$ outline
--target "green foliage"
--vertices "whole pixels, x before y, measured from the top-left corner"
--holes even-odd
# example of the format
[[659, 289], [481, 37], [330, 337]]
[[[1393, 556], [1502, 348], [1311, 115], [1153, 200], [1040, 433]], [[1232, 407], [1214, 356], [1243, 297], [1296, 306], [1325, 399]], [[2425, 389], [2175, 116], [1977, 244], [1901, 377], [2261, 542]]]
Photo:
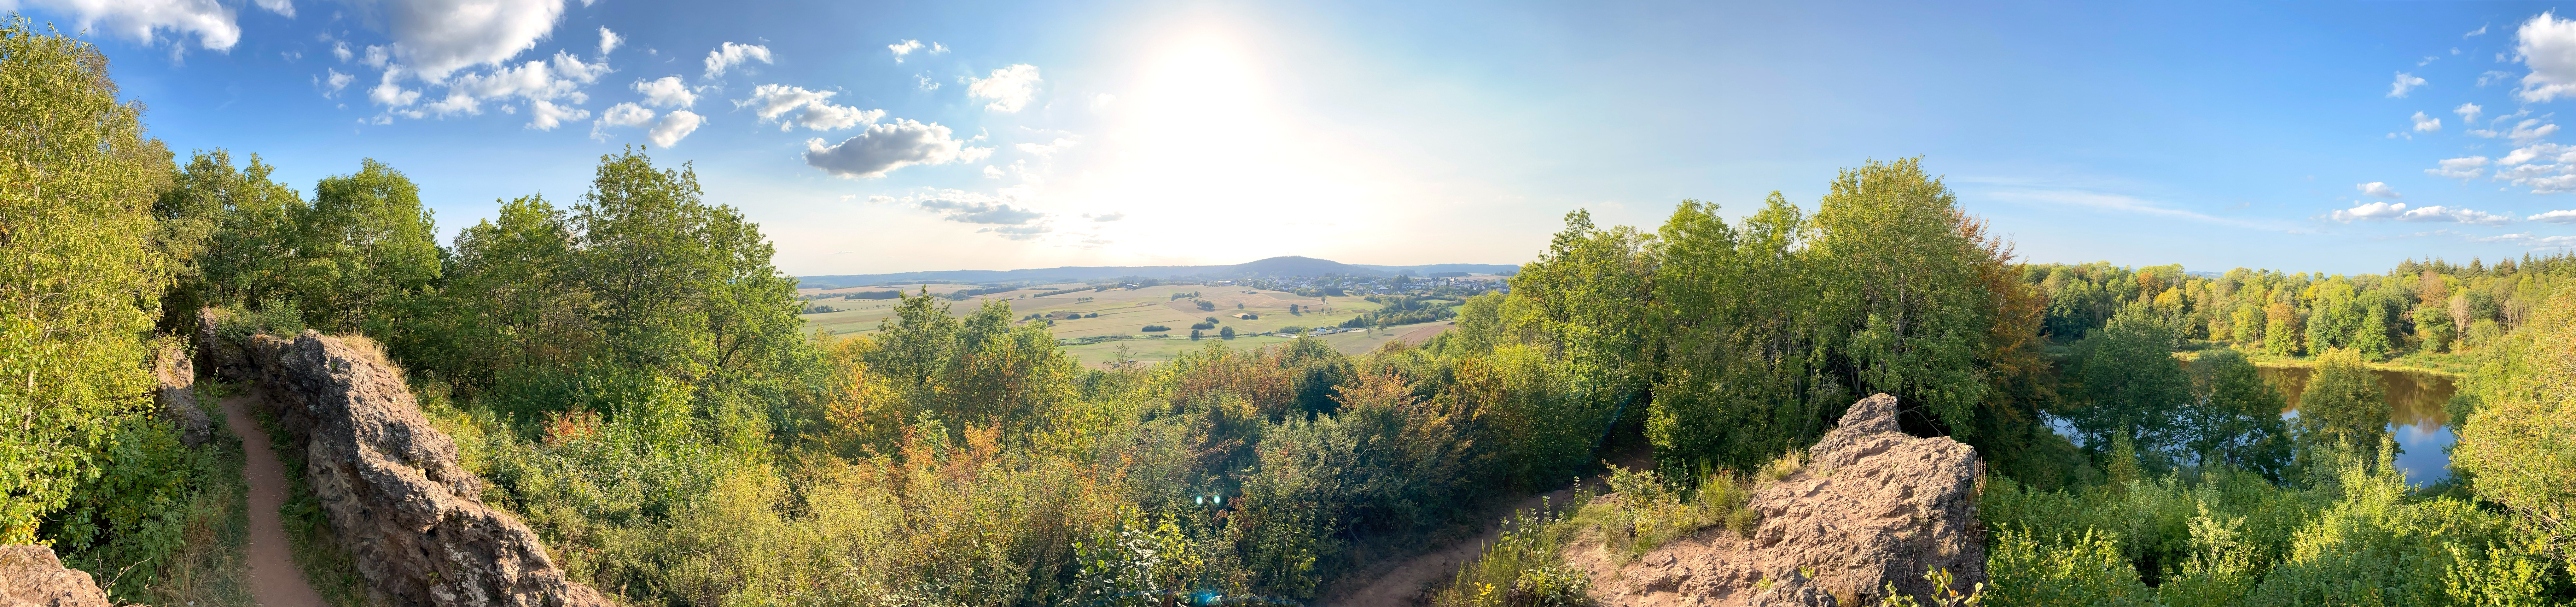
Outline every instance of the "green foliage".
[[2495, 347], [2463, 393], [2466, 416], [2454, 416], [2452, 420], [2465, 420], [2457, 429], [2459, 440], [2452, 453], [2454, 471], [2468, 475], [2476, 496], [2514, 511], [2523, 523], [2541, 532], [2542, 546], [2565, 562], [2571, 549], [2570, 534], [2576, 514], [2576, 388], [2576, 339], [2576, 290], [2560, 289], [2540, 312], [2532, 328]]
[[2135, 571], [2121, 558], [2115, 538], [2088, 532], [2063, 545], [2041, 543], [2024, 530], [2004, 529], [1998, 531], [1989, 553], [1987, 568], [1992, 579], [1990, 599], [1996, 604], [2041, 607], [2089, 607], [2151, 604], [2151, 592], [2139, 582]]
[[2189, 366], [2193, 387], [2192, 404], [2182, 412], [2179, 447], [2185, 456], [2203, 465], [2221, 465], [2258, 473], [2278, 482], [2291, 457], [2292, 441], [2279, 412], [2286, 408], [2285, 398], [2259, 375], [2257, 368], [2241, 354], [2229, 349], [2201, 353]]
[[2088, 445], [2098, 449], [2110, 446], [2115, 439], [2128, 441], [2151, 468], [2169, 468], [2168, 451], [2189, 440], [2183, 435], [2186, 413], [2193, 403], [2191, 376], [2171, 354], [2176, 337], [2147, 304], [2133, 304], [2121, 310], [2103, 329], [2091, 332], [2075, 346], [2081, 361], [2074, 371], [2085, 403], [2067, 416]]
[[2303, 434], [2319, 442], [2361, 446], [2378, 445], [2386, 435], [2389, 416], [2389, 409], [2376, 377], [2364, 364], [2356, 350], [2329, 350], [2320, 355], [2300, 398], [2299, 425]]
[[167, 180], [168, 156], [157, 141], [143, 139], [138, 107], [120, 104], [103, 55], [94, 47], [50, 31], [39, 32], [22, 17], [0, 23], [0, 125], [0, 183], [0, 269], [0, 374], [14, 379], [0, 383], [0, 416], [14, 421], [12, 431], [0, 433], [0, 545], [33, 543], [40, 519], [72, 504], [78, 487], [139, 456], [156, 431], [148, 429], [147, 333], [158, 316], [159, 289], [169, 273], [167, 256], [154, 245], [153, 199]]
[[1538, 512], [1520, 511], [1504, 521], [1501, 536], [1474, 562], [1464, 565], [1448, 586], [1433, 595], [1430, 604], [1439, 607], [1580, 607], [1594, 604], [1583, 591], [1589, 586], [1588, 572], [1562, 564], [1561, 551], [1579, 526], [1554, 515], [1545, 503]]

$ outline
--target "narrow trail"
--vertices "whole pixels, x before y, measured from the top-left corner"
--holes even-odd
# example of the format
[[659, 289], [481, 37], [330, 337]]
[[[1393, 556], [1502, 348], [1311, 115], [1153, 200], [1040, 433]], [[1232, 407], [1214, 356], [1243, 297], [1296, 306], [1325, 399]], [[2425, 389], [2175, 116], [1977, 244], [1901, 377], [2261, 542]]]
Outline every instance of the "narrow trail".
[[230, 428], [241, 437], [245, 458], [244, 476], [247, 484], [248, 534], [245, 549], [251, 593], [258, 604], [264, 607], [328, 607], [293, 561], [279, 511], [287, 495], [286, 471], [274, 454], [270, 437], [251, 415], [249, 409], [255, 399], [247, 395], [236, 395], [222, 400], [220, 404]]
[[[1461, 567], [1481, 557], [1485, 548], [1499, 539], [1502, 531], [1498, 518], [1523, 510], [1537, 510], [1544, 505], [1562, 507], [1584, 490], [1598, 486], [1607, 479], [1607, 472], [1586, 477], [1569, 486], [1542, 494], [1520, 497], [1507, 508], [1498, 509], [1497, 522], [1488, 524], [1474, 537], [1458, 541], [1443, 548], [1370, 569], [1376, 576], [1363, 582], [1347, 582], [1339, 585], [1316, 604], [1323, 607], [1399, 607], [1417, 605], [1426, 590], [1439, 583], [1453, 579]], [[1629, 449], [1609, 456], [1612, 463], [1631, 468], [1652, 468], [1651, 450]]]

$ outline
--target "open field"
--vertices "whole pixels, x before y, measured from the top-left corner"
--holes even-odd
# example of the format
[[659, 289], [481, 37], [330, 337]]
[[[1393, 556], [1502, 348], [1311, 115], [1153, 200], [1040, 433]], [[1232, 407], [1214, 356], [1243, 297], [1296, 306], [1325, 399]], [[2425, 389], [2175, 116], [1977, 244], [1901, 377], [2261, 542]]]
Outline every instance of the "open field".
[[[1036, 294], [1080, 285], [1067, 284], [1036, 287], [971, 297], [963, 301], [947, 302], [952, 315], [964, 317], [992, 300], [1010, 304], [1014, 319], [1042, 313], [1055, 320], [1052, 332], [1060, 339], [1127, 335], [1133, 338], [1067, 347], [1087, 363], [1113, 360], [1118, 344], [1128, 344], [1132, 359], [1166, 360], [1200, 344], [1187, 339], [1191, 325], [1215, 319], [1217, 327], [1204, 332], [1213, 341], [1221, 328], [1231, 327], [1241, 336], [1228, 344], [1235, 347], [1255, 347], [1284, 342], [1286, 338], [1250, 335], [1294, 327], [1322, 328], [1334, 326], [1380, 306], [1357, 297], [1310, 298], [1279, 291], [1199, 285], [1149, 287], [1131, 290], [1086, 291], [1041, 297]], [[828, 330], [838, 334], [874, 333], [880, 322], [891, 317], [899, 300], [818, 300], [813, 303], [842, 309], [836, 312], [803, 315], [809, 331]], [[1355, 332], [1323, 336], [1326, 341], [1345, 351], [1365, 351], [1389, 339], [1432, 324], [1392, 328], [1387, 333]], [[952, 292], [972, 285], [933, 285], [932, 293]], [[1170, 331], [1144, 332], [1142, 326], [1163, 325]], [[1299, 305], [1299, 313], [1290, 314], [1288, 306]], [[879, 287], [863, 287], [856, 290], [883, 290]], [[1173, 297], [1194, 292], [1196, 297]]]
[[[1150, 363], [1168, 361], [1184, 353], [1216, 343], [1237, 349], [1259, 348], [1286, 343], [1290, 338], [1266, 335], [1241, 337], [1228, 342], [1212, 337], [1194, 343], [1184, 335], [1169, 338], [1117, 340], [1085, 345], [1068, 346], [1064, 349], [1086, 365], [1098, 366], [1122, 360], [1119, 346], [1127, 347], [1122, 359]], [[1435, 322], [1391, 327], [1385, 331], [1358, 331], [1321, 336], [1322, 341], [1344, 354], [1361, 354], [1375, 349], [1390, 341], [1401, 339], [1410, 343], [1419, 344], [1456, 326], [1450, 321]]]

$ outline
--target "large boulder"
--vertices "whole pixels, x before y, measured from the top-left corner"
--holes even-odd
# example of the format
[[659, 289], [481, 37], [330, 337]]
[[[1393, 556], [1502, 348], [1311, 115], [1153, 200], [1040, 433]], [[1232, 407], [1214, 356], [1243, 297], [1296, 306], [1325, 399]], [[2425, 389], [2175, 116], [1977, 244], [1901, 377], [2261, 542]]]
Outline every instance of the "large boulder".
[[1851, 405], [1838, 426], [1809, 450], [1805, 468], [1756, 491], [1748, 506], [1761, 520], [1748, 540], [1714, 527], [1686, 540], [1672, 542], [1618, 568], [1602, 555], [1571, 554], [1569, 558], [1594, 570], [1596, 597], [1614, 605], [1763, 605], [1876, 604], [1889, 585], [1930, 605], [1933, 588], [1925, 573], [1935, 568], [1951, 572], [1955, 591], [1965, 593], [1987, 579], [1982, 530], [1977, 521], [1975, 498], [1982, 484], [1983, 464], [1972, 447], [1945, 437], [1921, 438], [1899, 430], [1897, 398], [1881, 393]]
[[211, 420], [199, 405], [195, 393], [195, 373], [192, 358], [183, 346], [173, 344], [163, 347], [156, 355], [154, 365], [155, 389], [154, 393], [161, 417], [174, 425], [180, 432], [183, 444], [192, 447], [204, 444], [211, 436]]
[[0, 546], [0, 607], [106, 607], [110, 604], [101, 588], [95, 584], [90, 574], [64, 567], [50, 547], [31, 545]]
[[358, 568], [381, 599], [397, 605], [547, 607], [606, 607], [612, 604], [591, 588], [567, 580], [530, 529], [507, 513], [481, 503], [479, 479], [458, 464], [455, 442], [429, 424], [398, 373], [372, 342], [356, 337], [331, 337], [308, 331], [292, 340], [263, 335], [252, 335], [242, 350], [259, 370], [260, 388], [285, 433], [305, 446], [308, 483]]

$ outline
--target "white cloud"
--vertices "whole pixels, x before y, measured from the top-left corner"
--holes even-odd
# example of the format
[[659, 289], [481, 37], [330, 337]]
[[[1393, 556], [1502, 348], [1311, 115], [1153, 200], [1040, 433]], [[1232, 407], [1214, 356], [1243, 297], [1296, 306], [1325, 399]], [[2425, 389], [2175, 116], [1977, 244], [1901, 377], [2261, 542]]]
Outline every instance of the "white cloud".
[[989, 99], [993, 101], [985, 106], [988, 110], [1007, 113], [1014, 113], [1024, 108], [1036, 95], [1036, 87], [1041, 81], [1039, 69], [1029, 64], [1017, 64], [1004, 68], [993, 70], [989, 78], [972, 79], [967, 92], [970, 97]]
[[2428, 55], [2419, 60], [2418, 65], [2419, 67], [2424, 66], [2439, 59], [2439, 56]]
[[2353, 208], [2335, 211], [2329, 216], [2338, 221], [2347, 223], [2357, 220], [2367, 220], [2390, 219], [2402, 215], [2406, 205], [2402, 203], [2374, 202], [2355, 206]]
[[332, 52], [339, 61], [344, 63], [348, 62], [353, 58], [354, 54], [350, 49], [346, 42], [339, 42], [335, 41], [333, 45]]
[[1103, 93], [1095, 95], [1091, 105], [1094, 110], [1105, 108], [1111, 105], [1116, 101], [1117, 97], [1112, 94]]
[[1045, 213], [1032, 210], [990, 196], [954, 190], [949, 190], [913, 200], [914, 204], [924, 209], [941, 212], [943, 219], [964, 223], [1013, 225], [1029, 223], [1046, 217]]
[[2391, 90], [2386, 96], [2393, 98], [2401, 98], [2406, 97], [2410, 90], [2425, 84], [2426, 80], [2420, 77], [2416, 77], [2404, 72], [2397, 72]]
[[2484, 87], [2494, 83], [2503, 82], [2511, 77], [2510, 73], [2502, 71], [2486, 71], [2480, 75], [2476, 81], [2476, 86]]
[[1071, 147], [1077, 144], [1076, 140], [1064, 138], [1058, 138], [1047, 144], [1022, 143], [1015, 145], [1020, 151], [1044, 157], [1050, 156], [1055, 152], [1067, 147]]
[[2474, 37], [2486, 34], [2488, 31], [2488, 26], [2482, 25], [2481, 27], [2473, 31], [2464, 34], [2463, 38]]
[[606, 135], [603, 130], [610, 127], [649, 127], [647, 135], [654, 146], [664, 148], [672, 147], [703, 124], [703, 117], [685, 110], [675, 110], [655, 120], [655, 113], [634, 103], [620, 103], [603, 112], [599, 120], [594, 122], [592, 138], [605, 141]]
[[923, 91], [934, 91], [941, 87], [940, 83], [926, 76], [916, 76], [919, 89]]
[[648, 131], [649, 138], [657, 146], [664, 148], [671, 148], [703, 124], [703, 117], [687, 110], [674, 110], [667, 114]]
[[449, 91], [484, 99], [518, 97], [529, 100], [547, 100], [566, 99], [574, 103], [587, 102], [587, 95], [579, 91], [580, 86], [592, 83], [611, 70], [603, 63], [586, 63], [567, 53], [558, 51], [550, 61], [528, 61], [516, 66], [504, 66], [489, 73], [460, 75], [449, 83]]
[[2502, 225], [2512, 221], [2511, 217], [2461, 208], [2450, 208], [2440, 205], [2434, 205], [2407, 210], [2397, 217], [2398, 221], [2417, 222], [2451, 222], [2488, 225]]
[[830, 104], [827, 100], [838, 93], [834, 91], [814, 91], [788, 85], [769, 84], [756, 87], [752, 97], [734, 102], [736, 106], [752, 108], [759, 119], [765, 121], [777, 119], [788, 112], [803, 108], [793, 121], [781, 121], [780, 131], [788, 131], [794, 126], [802, 125], [811, 130], [836, 130], [874, 122], [884, 117], [884, 110], [864, 110]]
[[2468, 240], [2475, 242], [2496, 242], [2529, 246], [2536, 248], [2567, 248], [2576, 247], [2576, 236], [2535, 236], [2529, 233], [2517, 233], [2486, 237], [2462, 235]]
[[2526, 217], [2526, 220], [2539, 222], [2561, 224], [2576, 223], [2576, 210], [2553, 210]]
[[704, 77], [711, 79], [719, 77], [732, 67], [755, 59], [763, 63], [771, 63], [771, 53], [765, 46], [741, 44], [730, 42], [724, 42], [716, 49], [711, 51], [704, 61], [706, 70]]
[[[806, 105], [803, 111], [799, 113], [795, 123], [811, 130], [824, 131], [849, 128], [862, 124], [873, 123], [885, 116], [885, 111], [880, 109], [862, 110], [846, 106], [838, 106], [818, 101]], [[781, 124], [781, 131], [787, 131], [787, 125]]]
[[804, 161], [833, 175], [854, 178], [880, 177], [895, 169], [916, 164], [928, 165], [979, 161], [990, 156], [993, 148], [966, 147], [963, 142], [954, 138], [950, 128], [933, 123], [924, 123], [898, 118], [894, 122], [871, 125], [864, 132], [828, 147], [822, 139], [810, 139]]
[[[2541, 119], [2534, 118], [2520, 121], [2513, 127], [2504, 131], [2488, 129], [2479, 129], [2468, 131], [2470, 135], [2487, 138], [2508, 138], [2519, 144], [2528, 144], [2533, 141], [2551, 136], [2559, 130], [2558, 124], [2541, 124]], [[2510, 118], [2515, 115], [2506, 115], [2498, 119]]]
[[327, 77], [322, 79], [325, 89], [323, 96], [327, 98], [334, 97], [354, 81], [355, 76], [351, 74], [341, 73], [333, 69], [326, 68]]
[[2474, 126], [2473, 124], [2484, 108], [2473, 103], [2463, 103], [2452, 111], [2461, 117], [2464, 125]]
[[377, 45], [370, 45], [365, 50], [360, 62], [371, 67], [385, 68], [391, 60], [391, 52], [388, 47]]
[[440, 82], [456, 70], [475, 65], [497, 65], [535, 46], [536, 41], [548, 35], [565, 9], [563, 0], [390, 0], [384, 3], [395, 55], [409, 72], [427, 82]]
[[254, 0], [254, 4], [261, 8], [288, 18], [292, 18], [296, 16], [295, 10], [290, 0]]
[[647, 124], [655, 117], [655, 112], [633, 103], [619, 103], [601, 112], [599, 119], [595, 121], [591, 137], [597, 140], [605, 140], [606, 136], [602, 129], [610, 127], [639, 127]]
[[1001, 169], [995, 166], [988, 165], [983, 168], [982, 172], [984, 177], [990, 179], [999, 179], [1005, 177], [1006, 173]]
[[906, 39], [894, 44], [887, 45], [896, 63], [902, 63], [908, 54], [925, 46], [918, 40]]
[[568, 120], [575, 121], [588, 119], [590, 114], [587, 110], [558, 106], [546, 100], [536, 100], [529, 103], [531, 119], [526, 128], [538, 130], [551, 130], [558, 127], [563, 122]]
[[936, 55], [944, 55], [950, 51], [949, 47], [945, 47], [942, 43], [933, 42], [927, 54]]
[[1127, 215], [1122, 212], [1107, 212], [1109, 213], [1089, 214], [1084, 214], [1083, 217], [1090, 219], [1095, 222], [1111, 222], [1123, 220]]
[[2532, 70], [2522, 80], [2516, 96], [2524, 102], [2545, 102], [2576, 91], [2576, 20], [2561, 20], [2548, 11], [2522, 24], [2517, 31], [2517, 57]]
[[2426, 174], [2447, 178], [2468, 179], [2480, 176], [2484, 168], [2491, 160], [2482, 156], [2472, 156], [2460, 158], [2446, 159], [2438, 161], [2439, 168], [2425, 170]]
[[599, 52], [603, 56], [610, 53], [616, 48], [622, 44], [625, 39], [603, 26], [599, 28], [600, 37]]
[[2424, 112], [2418, 111], [2411, 118], [2413, 125], [2413, 130], [2417, 132], [2424, 132], [2439, 131], [2441, 127], [2441, 120], [2427, 116]]
[[[158, 32], [168, 31], [174, 48], [180, 39], [191, 35], [196, 37], [199, 48], [226, 52], [238, 43], [241, 33], [234, 10], [213, 0], [137, 0], [115, 1], [89, 0], [26, 0], [26, 5], [72, 16], [77, 25], [74, 30], [94, 30], [130, 39], [149, 45], [157, 42]], [[17, 0], [0, 0], [0, 10], [16, 11]], [[283, 0], [265, 0], [260, 4], [266, 7], [271, 1], [284, 6]], [[285, 13], [291, 16], [292, 10], [289, 6]]]
[[414, 102], [420, 95], [420, 91], [403, 89], [397, 82], [401, 74], [401, 70], [388, 70], [381, 77], [380, 84], [370, 90], [369, 98], [377, 104], [397, 108], [406, 106]]
[[2402, 198], [2402, 195], [2383, 182], [2369, 182], [2371, 183], [2356, 184], [2356, 189], [2369, 196], [2381, 198]]
[[633, 90], [644, 95], [646, 105], [669, 108], [674, 107], [684, 108], [692, 107], [698, 96], [688, 88], [678, 76], [667, 76], [662, 78], [651, 80], [639, 80], [630, 86]]

